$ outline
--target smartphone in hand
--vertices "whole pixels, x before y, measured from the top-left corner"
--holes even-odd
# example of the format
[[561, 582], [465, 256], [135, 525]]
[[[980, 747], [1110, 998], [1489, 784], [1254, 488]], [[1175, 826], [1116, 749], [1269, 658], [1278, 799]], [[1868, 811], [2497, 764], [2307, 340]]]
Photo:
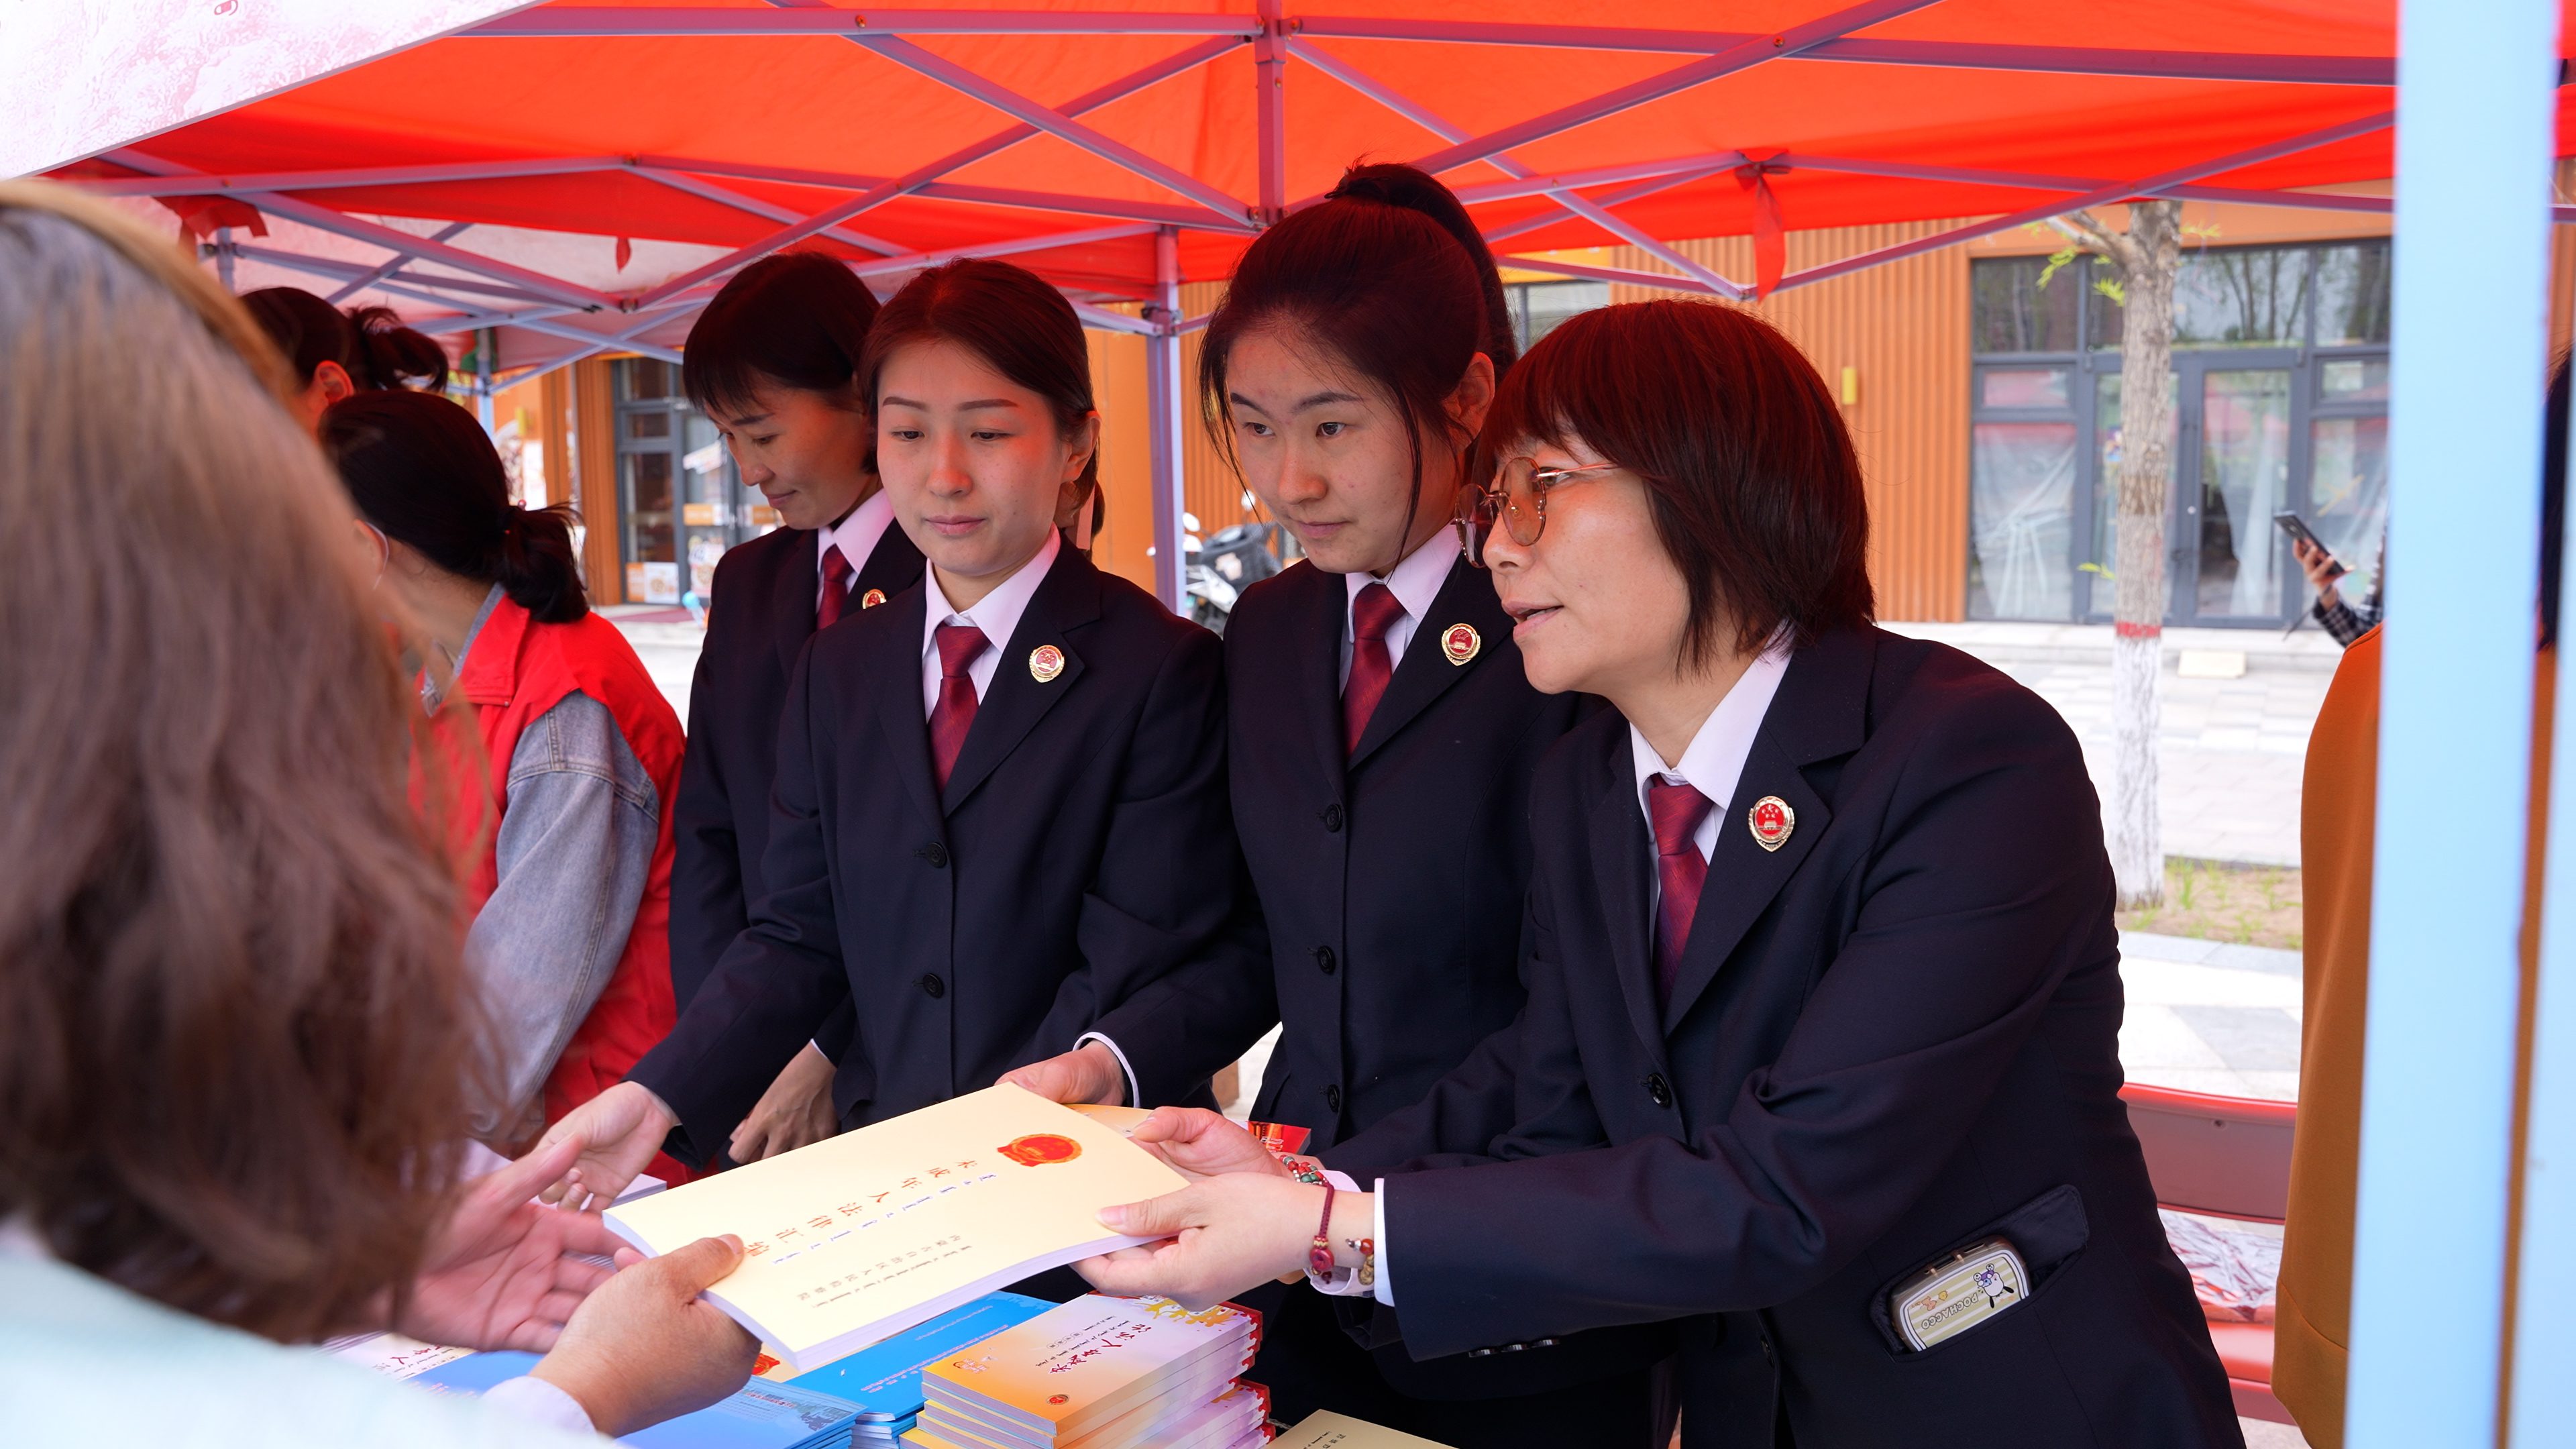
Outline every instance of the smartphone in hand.
[[2304, 542], [2327, 557], [2327, 582], [2345, 576], [2350, 570], [2332, 557], [2332, 553], [2314, 533], [2299, 514], [2294, 511], [2285, 510], [2275, 513], [2274, 518], [2275, 525], [2295, 542]]

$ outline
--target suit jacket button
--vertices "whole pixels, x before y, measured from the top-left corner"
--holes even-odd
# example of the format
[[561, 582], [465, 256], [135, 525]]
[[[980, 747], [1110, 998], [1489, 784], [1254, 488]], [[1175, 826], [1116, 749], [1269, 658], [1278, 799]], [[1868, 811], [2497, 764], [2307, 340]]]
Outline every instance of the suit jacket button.
[[1312, 950], [1312, 955], [1321, 973], [1329, 977], [1335, 974], [1337, 967], [1335, 955], [1331, 948], [1324, 946], [1318, 946]]
[[1327, 806], [1321, 813], [1321, 821], [1327, 832], [1337, 833], [1342, 829], [1344, 821], [1344, 813], [1340, 804], [1336, 802]]
[[944, 996], [945, 986], [941, 978], [935, 974], [927, 974], [920, 978], [920, 987], [930, 998], [939, 999]]
[[1328, 1085], [1323, 1088], [1323, 1094], [1328, 1110], [1339, 1113], [1342, 1107], [1342, 1093], [1338, 1085]]
[[919, 849], [917, 854], [935, 869], [944, 869], [949, 860], [949, 853], [942, 842], [932, 841]]
[[1660, 1073], [1653, 1073], [1645, 1081], [1645, 1086], [1652, 1101], [1659, 1107], [1670, 1107], [1673, 1097], [1672, 1090], [1666, 1078]]

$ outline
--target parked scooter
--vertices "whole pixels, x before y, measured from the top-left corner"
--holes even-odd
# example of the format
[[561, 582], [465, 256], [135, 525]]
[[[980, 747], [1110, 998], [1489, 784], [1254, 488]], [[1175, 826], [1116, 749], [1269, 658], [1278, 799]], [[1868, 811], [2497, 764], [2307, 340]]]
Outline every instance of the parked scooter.
[[1282, 565], [1274, 549], [1275, 523], [1246, 523], [1232, 526], [1203, 541], [1198, 534], [1199, 523], [1193, 514], [1183, 513], [1185, 559], [1184, 596], [1189, 618], [1222, 635], [1230, 612], [1243, 589], [1280, 571]]

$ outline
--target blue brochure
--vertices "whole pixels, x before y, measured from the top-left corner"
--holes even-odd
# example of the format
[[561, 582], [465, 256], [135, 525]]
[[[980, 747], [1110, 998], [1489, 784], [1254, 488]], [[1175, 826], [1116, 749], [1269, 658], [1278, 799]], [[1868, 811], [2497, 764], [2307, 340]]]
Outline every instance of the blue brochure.
[[864, 1424], [899, 1420], [915, 1414], [923, 1407], [922, 1368], [939, 1358], [981, 1341], [1057, 1306], [1045, 1300], [1004, 1292], [993, 1292], [827, 1365], [787, 1381], [787, 1387], [815, 1390], [858, 1405], [858, 1420]]
[[[653, 1449], [827, 1449], [848, 1443], [858, 1406], [819, 1389], [754, 1380], [733, 1395], [705, 1409], [626, 1435], [618, 1442]], [[522, 1352], [486, 1352], [468, 1356], [417, 1375], [408, 1382], [439, 1392], [476, 1395], [527, 1372], [538, 1356]]]

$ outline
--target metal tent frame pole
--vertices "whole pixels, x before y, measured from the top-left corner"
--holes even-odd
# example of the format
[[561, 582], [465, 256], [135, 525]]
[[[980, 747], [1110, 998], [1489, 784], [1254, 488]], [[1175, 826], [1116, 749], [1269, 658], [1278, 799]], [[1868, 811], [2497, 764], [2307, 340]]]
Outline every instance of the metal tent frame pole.
[[1181, 433], [1183, 381], [1177, 228], [1158, 229], [1155, 239], [1157, 282], [1154, 303], [1146, 312], [1155, 329], [1146, 341], [1147, 355], [1155, 596], [1177, 613], [1181, 612], [1186, 563], [1181, 515], [1184, 510], [1184, 476]]
[[[2511, 1353], [2504, 1335], [2515, 1104], [2537, 570], [2534, 483], [2540, 467], [2549, 284], [2549, 202], [2537, 186], [2555, 151], [2558, 5], [2552, 0], [2498, 0], [2444, 7], [2419, 1], [2401, 6], [2390, 424], [2388, 560], [2397, 587], [2382, 647], [2375, 858], [2346, 1409], [2350, 1449], [2566, 1442], [2566, 1418], [2519, 1421], [2500, 1439], [2499, 1393], [2512, 1356], [2525, 1367], [2515, 1380], [2567, 1375], [2567, 1361]], [[2535, 1243], [2576, 1233], [2565, 1218], [2524, 1220]], [[2434, 1271], [2441, 1286], [2439, 1314], [2424, 1311]]]

